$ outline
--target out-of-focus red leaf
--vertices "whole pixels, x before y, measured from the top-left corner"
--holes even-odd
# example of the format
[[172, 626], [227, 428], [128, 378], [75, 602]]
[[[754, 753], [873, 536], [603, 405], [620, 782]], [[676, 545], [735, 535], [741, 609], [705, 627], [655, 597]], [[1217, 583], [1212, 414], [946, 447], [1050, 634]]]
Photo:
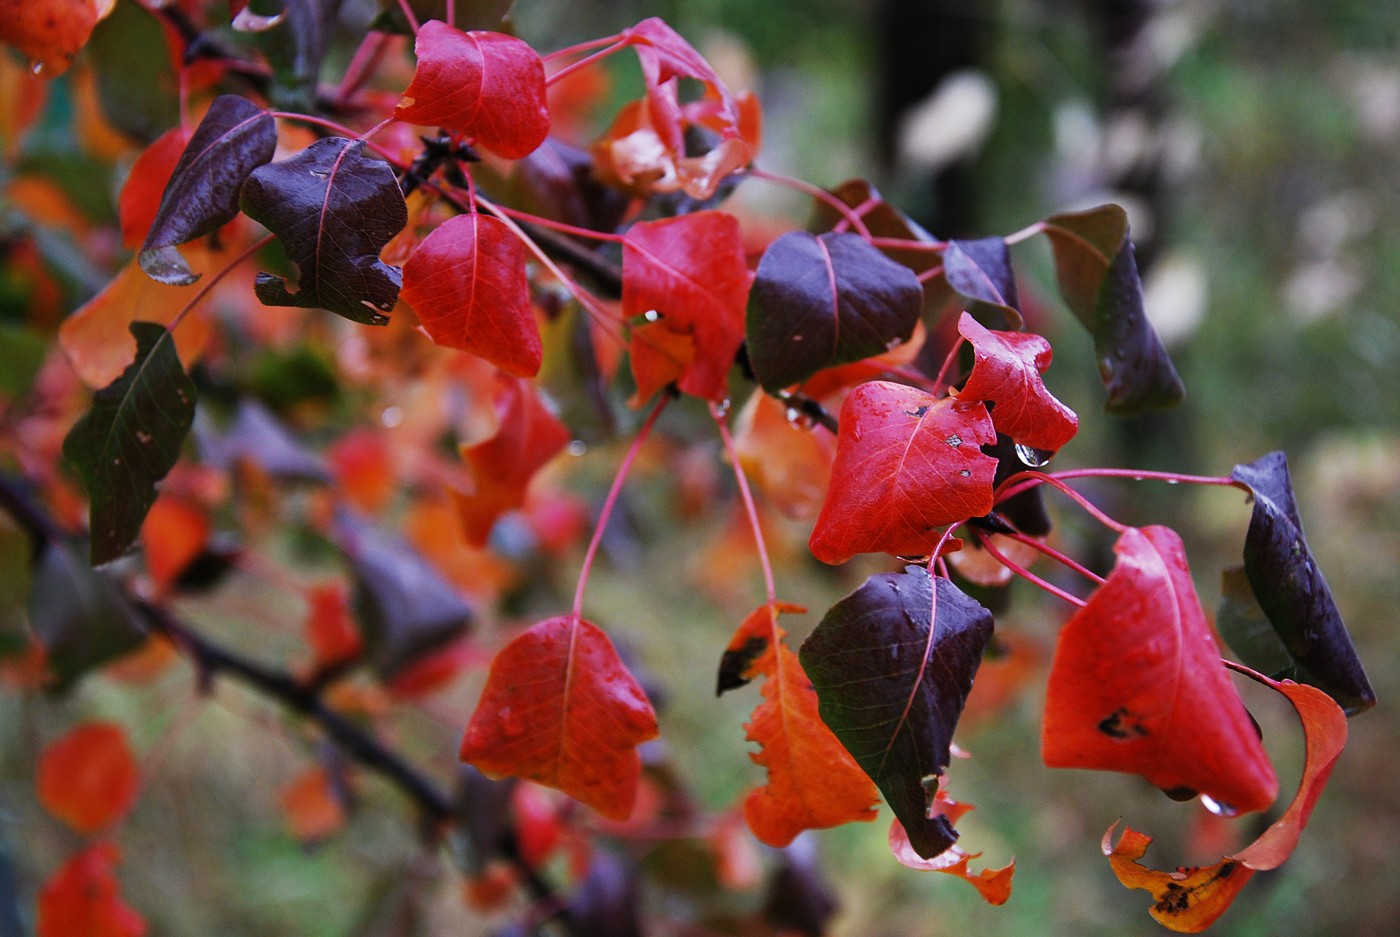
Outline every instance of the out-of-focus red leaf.
[[1206, 929], [1224, 913], [1255, 872], [1235, 859], [1225, 859], [1214, 865], [1195, 868], [1183, 868], [1170, 872], [1148, 868], [1138, 863], [1153, 838], [1127, 827], [1115, 845], [1112, 838], [1119, 824], [1115, 823], [1104, 835], [1102, 849], [1115, 874], [1125, 887], [1147, 890], [1155, 900], [1149, 914], [1167, 929], [1184, 933], [1198, 933]]
[[541, 868], [563, 844], [565, 837], [561, 817], [561, 808], [566, 802], [555, 792], [534, 784], [520, 783], [511, 788], [510, 805], [522, 860], [531, 868]]
[[580, 542], [588, 530], [590, 515], [587, 503], [578, 496], [563, 491], [548, 489], [529, 494], [525, 508], [525, 520], [535, 537], [537, 551], [552, 556], [560, 556]]
[[744, 891], [754, 888], [761, 880], [763, 865], [758, 847], [737, 812], [726, 812], [717, 819], [706, 839], [714, 855], [715, 873], [721, 884], [727, 889], [733, 891]]
[[547, 407], [528, 380], [501, 377], [496, 396], [498, 426], [496, 434], [480, 443], [460, 446], [460, 454], [474, 481], [474, 491], [454, 493], [463, 528], [469, 543], [475, 546], [484, 546], [497, 519], [505, 512], [523, 506], [531, 480], [539, 470], [565, 448], [571, 437], [569, 430]]
[[[702, 211], [674, 218], [634, 224], [625, 235], [623, 254], [623, 311], [627, 317], [644, 317], [673, 332], [693, 337], [695, 357], [683, 369], [678, 384], [681, 391], [716, 402], [727, 398], [727, 376], [744, 335], [746, 299], [750, 280], [736, 217], [720, 211]], [[633, 360], [655, 354], [650, 345], [634, 338], [631, 349]]]
[[95, 25], [111, 11], [116, 0], [0, 0], [0, 41], [13, 47], [33, 63], [36, 75], [52, 78], [66, 71], [72, 60], [87, 42]]
[[633, 810], [640, 773], [640, 759], [635, 747], [657, 736], [657, 719], [643, 690], [621, 661], [606, 634], [593, 623], [571, 614], [541, 621], [508, 644], [493, 661], [485, 689], [467, 727], [459, 756], [489, 776], [517, 776], [559, 789], [611, 819], [625, 819]]
[[963, 400], [982, 400], [995, 405], [991, 408], [992, 420], [997, 430], [1023, 445], [1052, 452], [1056, 451], [1074, 437], [1078, 427], [1077, 415], [1046, 390], [1041, 376], [1050, 364], [1052, 353], [1049, 341], [1034, 333], [990, 331], [965, 312], [959, 318], [958, 330], [974, 347], [973, 370], [958, 395]]
[[46, 809], [80, 833], [87, 834], [99, 831], [120, 819], [130, 810], [138, 793], [140, 781], [138, 766], [128, 746], [125, 728], [111, 722], [90, 722], [76, 727], [45, 748], [39, 760], [36, 783], [39, 799]]
[[983, 402], [936, 397], [906, 385], [874, 381], [860, 385], [848, 396], [841, 410], [836, 454], [826, 497], [808, 543], [814, 556], [826, 563], [843, 563], [858, 553], [881, 552], [904, 556], [929, 555], [941, 538], [941, 526], [986, 514], [992, 507], [992, 483], [997, 463], [979, 449], [996, 441], [991, 419]]
[[734, 437], [735, 451], [742, 467], [755, 486], [785, 515], [792, 518], [808, 517], [816, 513], [826, 493], [836, 449], [836, 438], [824, 429], [805, 427], [787, 418], [784, 405], [769, 395], [756, 391], [737, 416]]
[[785, 633], [776, 623], [779, 612], [805, 612], [804, 608], [782, 602], [759, 607], [745, 619], [732, 638], [724, 660], [732, 662], [736, 653], [742, 656], [743, 679], [764, 675], [763, 700], [746, 726], [747, 738], [762, 748], [750, 757], [767, 770], [767, 784], [752, 791], [745, 802], [745, 818], [757, 838], [770, 846], [785, 847], [803, 830], [828, 828], [849, 822], [874, 820], [879, 791], [818, 715], [818, 699], [795, 653], [782, 641]]
[[[963, 879], [976, 888], [986, 902], [994, 906], [1004, 904], [1010, 896], [1015, 868], [1014, 858], [1007, 866], [995, 869], [984, 869], [975, 874], [970, 871], [970, 860], [980, 857], [981, 853], [968, 853], [955, 844], [932, 858], [922, 858], [914, 849], [903, 826], [897, 818], [892, 818], [888, 836], [889, 847], [896, 860], [906, 867], [921, 871], [935, 871], [956, 876]], [[974, 807], [950, 799], [943, 788], [940, 780], [940, 787], [932, 803], [931, 814], [942, 814], [953, 824]]]
[[695, 341], [692, 334], [673, 330], [665, 321], [654, 321], [632, 327], [630, 335], [631, 368], [636, 389], [628, 404], [637, 409], [662, 389], [679, 381], [695, 361]]
[[140, 538], [145, 551], [147, 570], [160, 591], [167, 591], [194, 559], [198, 557], [208, 544], [211, 531], [210, 521], [205, 511], [190, 501], [175, 497], [159, 497], [151, 507], [141, 528]]
[[164, 190], [189, 140], [189, 134], [183, 127], [175, 127], [162, 134], [143, 151], [133, 164], [121, 191], [118, 204], [123, 247], [131, 251], [141, 246], [155, 218]]
[[474, 353], [517, 377], [533, 377], [539, 370], [542, 359], [541, 338], [529, 299], [524, 248], [502, 221], [476, 212], [453, 217], [427, 236], [405, 264], [402, 298], [412, 306], [425, 332], [437, 344]]
[[487, 150], [511, 160], [526, 156], [540, 145], [548, 135], [550, 124], [544, 70], [539, 55], [525, 42], [505, 34], [485, 31], [464, 32], [437, 20], [430, 20], [418, 31], [415, 46], [418, 61], [414, 77], [395, 113], [396, 118], [418, 124], [436, 126], [466, 134]]
[[327, 449], [326, 456], [337, 491], [347, 496], [358, 509], [370, 514], [376, 514], [384, 508], [395, 492], [397, 480], [395, 476], [393, 459], [388, 442], [383, 434], [363, 427], [347, 433]]
[[11, 161], [17, 156], [24, 137], [41, 112], [45, 101], [47, 85], [34, 80], [26, 71], [22, 63], [11, 57], [0, 58], [0, 156]]
[[1114, 546], [1117, 562], [1108, 579], [1063, 627], [1049, 677], [1042, 735], [1042, 755], [1049, 766], [1121, 771], [1140, 775], [1165, 790], [1183, 789], [1208, 795], [1216, 802], [1241, 812], [1266, 809], [1277, 796], [1277, 779], [1249, 715], [1220, 660], [1219, 649], [1196, 594], [1179, 536], [1166, 527], [1127, 528]]
[[324, 765], [312, 765], [300, 773], [282, 790], [281, 803], [288, 831], [298, 840], [305, 843], [314, 843], [333, 835], [344, 825], [347, 815], [343, 794], [332, 780]]
[[458, 640], [441, 649], [425, 655], [407, 666], [389, 681], [386, 688], [393, 698], [402, 701], [419, 699], [447, 686], [469, 667], [476, 665], [485, 667], [489, 660], [488, 656], [480, 652], [474, 644], [466, 640]]
[[305, 623], [306, 640], [313, 653], [315, 667], [319, 669], [333, 666], [363, 653], [363, 641], [350, 612], [347, 590], [339, 584], [329, 583], [311, 587], [307, 591], [308, 613]]
[[113, 867], [120, 859], [120, 852], [114, 844], [101, 841], [73, 855], [43, 886], [38, 899], [37, 937], [142, 937], [148, 931], [145, 921], [121, 900]]

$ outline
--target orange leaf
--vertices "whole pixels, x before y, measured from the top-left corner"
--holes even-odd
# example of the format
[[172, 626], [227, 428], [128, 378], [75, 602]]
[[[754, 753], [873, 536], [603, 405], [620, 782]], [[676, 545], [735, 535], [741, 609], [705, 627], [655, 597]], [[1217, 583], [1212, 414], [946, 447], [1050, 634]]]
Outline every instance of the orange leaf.
[[138, 793], [140, 779], [137, 764], [128, 746], [125, 730], [117, 724], [106, 722], [91, 722], [76, 727], [45, 748], [39, 760], [37, 775], [37, 790], [40, 801], [46, 809], [80, 833], [94, 833], [117, 821], [129, 811]]
[[508, 644], [493, 661], [485, 689], [467, 727], [459, 757], [492, 777], [519, 776], [558, 789], [612, 819], [626, 819], [633, 810], [641, 770], [636, 746], [657, 736], [657, 720], [644, 691], [620, 660], [608, 636], [594, 624], [573, 614], [541, 621]]
[[392, 457], [387, 441], [382, 434], [366, 428], [352, 430], [327, 449], [327, 458], [338, 489], [363, 511], [370, 514], [378, 514], [394, 494], [396, 482]]
[[[974, 875], [970, 870], [969, 862], [982, 854], [966, 852], [955, 844], [936, 856], [925, 859], [915, 851], [899, 818], [893, 818], [888, 836], [889, 846], [896, 860], [906, 867], [921, 871], [935, 871], [963, 878], [976, 888], [986, 902], [992, 905], [1003, 905], [1010, 896], [1015, 868], [1014, 858], [1008, 865], [998, 869], [984, 869]], [[940, 785], [930, 809], [930, 817], [943, 813], [952, 824], [972, 809], [972, 805], [951, 800], [946, 794], [940, 777]]]
[[762, 747], [750, 757], [767, 770], [768, 783], [750, 793], [745, 803], [745, 816], [756, 837], [767, 845], [785, 847], [803, 830], [833, 827], [849, 822], [874, 820], [879, 795], [873, 783], [819, 717], [816, 695], [795, 653], [783, 643], [784, 631], [776, 624], [779, 612], [804, 613], [805, 608], [781, 602], [762, 606], [749, 615], [735, 633], [725, 654], [726, 663], [742, 658], [743, 679], [764, 675], [763, 698], [746, 727], [747, 738]]
[[155, 219], [163, 194], [191, 136], [191, 132], [181, 127], [175, 127], [161, 135], [146, 148], [134, 162], [121, 191], [118, 204], [123, 247], [131, 251], [141, 247]]
[[629, 348], [636, 391], [627, 403], [634, 408], [640, 408], [659, 390], [680, 380], [693, 364], [695, 357], [695, 343], [693, 334], [674, 330], [667, 321], [654, 321], [631, 328]]
[[45, 883], [38, 899], [37, 937], [142, 937], [147, 931], [145, 921], [121, 900], [112, 867], [121, 859], [116, 845], [104, 842], [95, 844], [75, 854]]
[[0, 56], [0, 159], [13, 160], [17, 155], [25, 135], [43, 109], [47, 86], [26, 73], [21, 63], [8, 56]]
[[757, 390], [737, 416], [734, 438], [734, 447], [741, 465], [752, 481], [783, 514], [792, 518], [805, 518], [815, 514], [825, 496], [836, 448], [835, 437], [825, 430], [805, 427], [787, 418], [784, 405], [769, 395]]
[[309, 608], [305, 626], [306, 639], [313, 652], [316, 668], [325, 668], [341, 663], [360, 654], [364, 648], [362, 638], [351, 617], [347, 603], [346, 589], [337, 584], [325, 584], [312, 587], [305, 593]]
[[51, 78], [64, 72], [78, 52], [86, 44], [95, 24], [109, 13], [116, 0], [0, 0], [0, 41], [12, 46], [33, 62], [35, 74]]
[[140, 536], [145, 552], [147, 569], [160, 592], [166, 592], [180, 575], [204, 549], [210, 538], [210, 521], [203, 510], [186, 500], [168, 496], [158, 498], [149, 511], [140, 531]]
[[324, 766], [313, 765], [302, 772], [282, 791], [281, 802], [289, 832], [301, 842], [313, 842], [325, 839], [339, 830], [347, 819], [343, 795], [337, 790]]
[[1126, 887], [1148, 890], [1155, 902], [1149, 914], [1169, 930], [1186, 933], [1197, 933], [1206, 929], [1224, 913], [1255, 872], [1236, 860], [1225, 859], [1215, 865], [1167, 872], [1144, 867], [1137, 862], [1144, 854], [1153, 838], [1127, 827], [1116, 845], [1112, 843], [1117, 822], [1104, 835], [1102, 848], [1115, 874]]

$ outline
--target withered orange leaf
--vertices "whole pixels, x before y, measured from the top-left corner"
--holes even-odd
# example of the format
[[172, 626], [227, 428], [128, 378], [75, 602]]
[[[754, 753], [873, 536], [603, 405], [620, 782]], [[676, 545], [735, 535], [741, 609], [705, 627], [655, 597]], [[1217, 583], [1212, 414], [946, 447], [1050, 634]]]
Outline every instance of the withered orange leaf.
[[496, 434], [476, 444], [460, 446], [459, 452], [473, 479], [474, 487], [470, 493], [453, 492], [468, 543], [478, 547], [486, 545], [493, 526], [501, 515], [524, 504], [528, 487], [537, 472], [567, 446], [571, 436], [570, 431], [549, 409], [529, 381], [503, 376], [497, 384], [496, 407], [498, 426]]
[[112, 867], [120, 860], [120, 852], [114, 844], [102, 842], [88, 847], [73, 855], [43, 886], [37, 902], [37, 937], [141, 937], [148, 931], [145, 921], [121, 899]]
[[734, 652], [754, 651], [743, 668], [746, 676], [764, 675], [763, 700], [746, 726], [747, 738], [762, 747], [750, 757], [767, 770], [767, 784], [752, 791], [745, 801], [745, 818], [757, 838], [770, 846], [785, 847], [803, 830], [828, 828], [850, 822], [874, 820], [879, 794], [873, 783], [820, 718], [817, 697], [795, 653], [783, 641], [785, 633], [777, 624], [778, 613], [806, 611], [801, 607], [783, 602], [762, 605], [745, 619], [731, 640], [726, 659]]
[[1048, 681], [1041, 750], [1047, 765], [1136, 773], [1164, 790], [1183, 789], [1204, 794], [1238, 812], [1266, 809], [1277, 796], [1277, 780], [1250, 717], [1230, 679], [1194, 587], [1180, 538], [1167, 527], [1126, 528], [1114, 547], [1118, 562], [1107, 580], [1062, 629]]
[[45, 748], [39, 760], [36, 783], [39, 800], [50, 813], [61, 819], [79, 833], [88, 834], [101, 830], [126, 815], [136, 798], [140, 782], [138, 766], [129, 748], [125, 728], [111, 722], [89, 722], [76, 727]]
[[995, 431], [984, 403], [936, 397], [910, 386], [875, 380], [854, 388], [841, 409], [836, 455], [827, 494], [808, 543], [814, 556], [824, 562], [838, 565], [865, 551], [917, 557], [930, 553], [941, 538], [944, 525], [983, 515], [992, 509], [992, 484], [997, 462], [979, 449], [996, 441]]
[[509, 643], [493, 660], [483, 694], [468, 724], [459, 757], [492, 777], [515, 776], [556, 788], [614, 820], [626, 819], [633, 810], [640, 776], [640, 759], [635, 747], [657, 736], [656, 716], [641, 687], [622, 662], [607, 635], [594, 624], [575, 615], [562, 615], [538, 623]]
[[1198, 933], [1206, 929], [1221, 916], [1255, 873], [1235, 859], [1225, 859], [1211, 866], [1179, 869], [1169, 872], [1148, 868], [1138, 863], [1153, 838], [1127, 827], [1116, 845], [1112, 839], [1119, 824], [1115, 823], [1105, 834], [1101, 847], [1115, 874], [1126, 887], [1147, 890], [1155, 900], [1149, 914], [1169, 930], [1185, 933]]

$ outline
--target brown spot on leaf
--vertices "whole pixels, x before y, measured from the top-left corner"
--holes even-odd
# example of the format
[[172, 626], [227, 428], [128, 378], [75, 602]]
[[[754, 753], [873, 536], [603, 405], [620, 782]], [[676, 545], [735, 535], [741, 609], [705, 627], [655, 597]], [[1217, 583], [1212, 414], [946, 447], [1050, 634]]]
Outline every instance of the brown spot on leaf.
[[1121, 707], [1097, 724], [1097, 729], [1102, 733], [1117, 740], [1128, 740], [1135, 737], [1145, 737], [1150, 733], [1127, 708]]

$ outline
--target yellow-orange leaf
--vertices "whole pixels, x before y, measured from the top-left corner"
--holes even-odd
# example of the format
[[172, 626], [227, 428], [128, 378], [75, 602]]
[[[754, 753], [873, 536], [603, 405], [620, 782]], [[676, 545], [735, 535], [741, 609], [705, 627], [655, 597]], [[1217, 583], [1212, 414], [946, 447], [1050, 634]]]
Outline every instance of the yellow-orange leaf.
[[[980, 857], [981, 853], [968, 853], [956, 844], [931, 858], [923, 858], [914, 849], [902, 824], [897, 817], [892, 819], [888, 837], [889, 847], [896, 860], [906, 867], [920, 871], [935, 871], [956, 876], [963, 879], [976, 888], [985, 901], [994, 906], [1004, 904], [1010, 897], [1015, 868], [1015, 860], [1000, 868], [982, 870], [975, 874], [970, 871], [970, 860]], [[941, 814], [953, 825], [964, 815], [973, 809], [973, 805], [952, 800], [946, 793], [942, 777], [930, 810], [930, 816]]]
[[751, 791], [745, 803], [745, 818], [757, 838], [770, 846], [785, 847], [803, 830], [826, 828], [850, 822], [874, 820], [879, 795], [873, 783], [820, 718], [815, 693], [795, 653], [783, 643], [784, 632], [777, 624], [778, 613], [806, 611], [799, 606], [776, 602], [762, 606], [748, 616], [732, 638], [729, 648], [757, 650], [746, 660], [745, 677], [761, 674], [766, 677], [762, 691], [764, 699], [746, 726], [747, 738], [762, 747], [750, 757], [767, 770], [768, 784]]
[[1185, 933], [1200, 933], [1222, 915], [1255, 872], [1235, 859], [1224, 859], [1215, 865], [1167, 872], [1148, 868], [1138, 863], [1153, 838], [1126, 827], [1116, 846], [1112, 838], [1119, 824], [1115, 823], [1105, 834], [1102, 847], [1115, 874], [1126, 887], [1147, 890], [1153, 897], [1152, 917], [1170, 930]]
[[46, 748], [40, 758], [37, 773], [37, 789], [40, 802], [53, 814], [63, 820], [79, 833], [88, 834], [102, 829], [126, 814], [135, 800], [139, 786], [139, 774], [136, 762], [127, 744], [125, 730], [117, 724], [105, 722], [91, 722], [76, 727]]

